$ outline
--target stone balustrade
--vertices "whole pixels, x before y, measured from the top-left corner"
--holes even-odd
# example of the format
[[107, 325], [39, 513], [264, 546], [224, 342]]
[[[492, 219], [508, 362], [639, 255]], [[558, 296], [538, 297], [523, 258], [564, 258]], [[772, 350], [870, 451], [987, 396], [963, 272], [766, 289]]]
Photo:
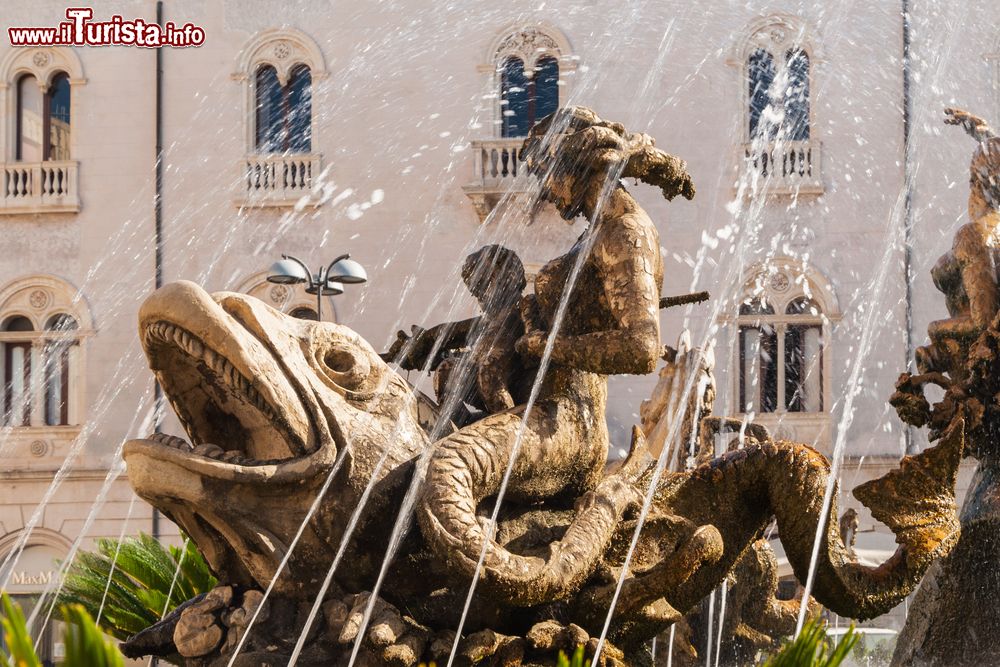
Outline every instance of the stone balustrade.
[[749, 190], [753, 192], [757, 191], [770, 195], [822, 194], [824, 190], [821, 167], [822, 161], [822, 144], [818, 141], [807, 140], [803, 141], [787, 141], [768, 143], [754, 142], [745, 144], [738, 150], [742, 169], [741, 176], [748, 179]]
[[516, 179], [524, 167], [520, 160], [521, 147], [524, 141], [524, 137], [498, 138], [471, 141], [473, 159], [473, 180], [462, 188], [472, 201], [482, 221], [486, 217], [505, 192], [518, 189]]
[[43, 212], [78, 212], [80, 207], [78, 180], [79, 162], [68, 161], [20, 162], [2, 164], [3, 178], [0, 200], [0, 214], [17, 214]]
[[321, 156], [317, 154], [276, 154], [272, 155], [248, 155], [241, 163], [241, 196], [236, 203], [246, 206], [293, 206], [304, 197], [309, 197], [313, 194], [314, 179], [319, 176], [321, 168]]

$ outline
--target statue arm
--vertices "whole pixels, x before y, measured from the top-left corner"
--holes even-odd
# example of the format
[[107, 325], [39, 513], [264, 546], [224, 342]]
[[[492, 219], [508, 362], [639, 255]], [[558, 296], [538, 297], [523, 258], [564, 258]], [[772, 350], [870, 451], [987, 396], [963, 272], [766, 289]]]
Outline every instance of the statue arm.
[[465, 346], [471, 333], [479, 324], [481, 318], [475, 317], [460, 321], [443, 323], [425, 330], [414, 326], [410, 335], [401, 331], [397, 332], [397, 338], [386, 352], [380, 355], [385, 361], [398, 363], [405, 370], [422, 370], [430, 364], [428, 370], [435, 370], [443, 358], [443, 352]]
[[[551, 360], [562, 365], [605, 375], [622, 374], [646, 374], [654, 370], [661, 351], [659, 335], [659, 290], [654, 273], [657, 249], [651, 237], [625, 222], [611, 221], [607, 232], [596, 243], [592, 252], [601, 270], [604, 292], [611, 311], [618, 324], [615, 328], [577, 335], [556, 335]], [[530, 329], [519, 345], [519, 350], [529, 355], [542, 356], [549, 333]]]
[[953, 108], [946, 108], [944, 112], [945, 114], [945, 124], [961, 126], [971, 137], [978, 141], [983, 142], [996, 137], [997, 136], [995, 132], [984, 119], [961, 109]]

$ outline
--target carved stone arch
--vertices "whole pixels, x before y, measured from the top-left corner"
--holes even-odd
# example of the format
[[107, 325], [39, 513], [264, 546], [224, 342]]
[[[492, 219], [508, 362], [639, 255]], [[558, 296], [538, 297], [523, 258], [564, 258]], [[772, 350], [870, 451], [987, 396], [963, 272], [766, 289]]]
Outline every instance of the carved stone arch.
[[[316, 99], [317, 83], [328, 76], [323, 54], [316, 42], [306, 34], [294, 28], [271, 28], [258, 33], [245, 43], [238, 56], [232, 78], [244, 87], [243, 118], [245, 129], [245, 150], [248, 155], [255, 151], [255, 128], [256, 70], [263, 65], [274, 66], [280, 85], [286, 85], [294, 68], [302, 64], [310, 69], [312, 96]], [[314, 107], [311, 122], [311, 135], [315, 141], [318, 136], [317, 114]], [[314, 145], [313, 153], [317, 152]]]
[[23, 539], [25, 547], [35, 545], [48, 546], [68, 553], [72, 546], [72, 540], [57, 531], [42, 527], [34, 527], [25, 538], [26, 528], [18, 529], [0, 537], [0, 560], [4, 559]]
[[246, 80], [252, 77], [258, 66], [268, 64], [274, 67], [281, 84], [285, 85], [292, 69], [299, 64], [308, 66], [314, 80], [321, 79], [327, 75], [324, 57], [317, 43], [303, 32], [290, 28], [273, 28], [259, 32], [246, 42], [237, 58], [237, 69], [232, 76], [237, 80]]
[[758, 18], [747, 24], [739, 33], [739, 37], [733, 46], [728, 64], [742, 67], [756, 48], [765, 48], [772, 52], [794, 46], [804, 49], [809, 55], [812, 63], [822, 62], [821, 46], [811, 26], [798, 16], [782, 13], [778, 13]]
[[52, 316], [67, 314], [77, 321], [79, 335], [87, 335], [93, 333], [93, 319], [90, 308], [81, 292], [71, 284], [55, 276], [39, 274], [22, 277], [9, 282], [0, 288], [0, 318], [5, 319], [10, 315], [17, 314], [28, 317], [36, 331], [41, 331]]
[[[262, 271], [250, 275], [236, 285], [235, 291], [249, 295], [261, 300], [268, 305], [286, 314], [290, 313], [299, 308], [306, 308], [316, 311], [316, 297], [306, 293], [303, 285], [282, 285], [271, 283], [266, 280], [268, 272]], [[332, 297], [328, 297], [325, 301], [323, 307], [323, 321], [338, 322], [335, 303]]]
[[63, 72], [67, 74], [71, 85], [80, 85], [86, 83], [81, 62], [75, 50], [67, 47], [40, 47], [36, 48], [15, 48], [10, 50], [0, 63], [0, 75], [3, 85], [11, 86], [21, 74], [31, 74], [36, 77], [43, 92], [57, 73]]
[[573, 55], [570, 43], [562, 32], [550, 24], [540, 22], [528, 24], [518, 23], [508, 25], [499, 32], [489, 45], [482, 67], [494, 72], [508, 57], [514, 56], [520, 58], [524, 64], [526, 71], [531, 71], [539, 59], [547, 56], [554, 57], [559, 61], [560, 73], [564, 68], [569, 72], [577, 67], [577, 60]]
[[[17, 144], [17, 81], [23, 75], [28, 74], [34, 76], [42, 94], [46, 92], [54, 77], [60, 73], [66, 73], [70, 85], [71, 105], [75, 117], [78, 107], [79, 86], [86, 84], [81, 60], [75, 49], [67, 47], [11, 48], [0, 62], [0, 94], [3, 98], [2, 108], [5, 115], [4, 130], [0, 136], [3, 144], [0, 148], [0, 156], [9, 161], [14, 159], [14, 148]], [[75, 153], [76, 133], [70, 132], [71, 154]]]
[[0, 537], [0, 563], [6, 562], [9, 557], [16, 555], [16, 560], [12, 558], [0, 572], [0, 581], [6, 582], [8, 594], [38, 594], [50, 586], [50, 579], [59, 569], [59, 561], [63, 561], [72, 550], [72, 541], [57, 531], [42, 527], [18, 529]]
[[833, 284], [821, 271], [814, 266], [791, 257], [779, 256], [766, 261], [756, 264], [746, 271], [743, 277], [741, 303], [750, 298], [764, 296], [773, 307], [776, 313], [783, 313], [790, 302], [801, 296], [806, 296], [816, 301], [824, 317], [835, 322], [843, 317]]

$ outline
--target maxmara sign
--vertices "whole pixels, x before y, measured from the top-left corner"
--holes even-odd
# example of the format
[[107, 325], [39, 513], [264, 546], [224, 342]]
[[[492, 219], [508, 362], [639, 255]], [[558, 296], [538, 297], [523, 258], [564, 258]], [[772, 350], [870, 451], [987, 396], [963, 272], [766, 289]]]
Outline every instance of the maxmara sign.
[[6, 590], [11, 594], [40, 592], [52, 583], [59, 570], [59, 560], [65, 557], [64, 553], [53, 547], [45, 545], [33, 545], [25, 548], [16, 562], [3, 571], [0, 579], [6, 579], [9, 572], [9, 580]]

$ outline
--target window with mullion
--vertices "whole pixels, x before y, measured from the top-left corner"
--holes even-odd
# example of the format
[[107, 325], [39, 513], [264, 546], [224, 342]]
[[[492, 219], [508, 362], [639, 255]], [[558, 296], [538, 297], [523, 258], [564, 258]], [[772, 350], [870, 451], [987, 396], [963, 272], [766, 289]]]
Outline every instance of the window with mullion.
[[546, 56], [536, 62], [533, 74], [529, 78], [524, 69], [524, 63], [520, 58], [510, 57], [505, 60], [501, 68], [501, 137], [525, 137], [536, 122], [558, 110], [559, 102], [559, 67], [557, 58]]
[[308, 67], [300, 65], [293, 69], [286, 84], [281, 86], [275, 67], [264, 65], [256, 71], [255, 148], [262, 153], [311, 153], [311, 122], [312, 118], [311, 99], [311, 74]]
[[[765, 49], [759, 47], [749, 57], [747, 63], [748, 98], [748, 131], [751, 140], [763, 139], [773, 141], [779, 138], [795, 141], [804, 141], [810, 139], [810, 57], [803, 48], [789, 48], [778, 57], [783, 59], [783, 71], [779, 72], [774, 55]], [[776, 78], [783, 87], [777, 90], [775, 84]]]

